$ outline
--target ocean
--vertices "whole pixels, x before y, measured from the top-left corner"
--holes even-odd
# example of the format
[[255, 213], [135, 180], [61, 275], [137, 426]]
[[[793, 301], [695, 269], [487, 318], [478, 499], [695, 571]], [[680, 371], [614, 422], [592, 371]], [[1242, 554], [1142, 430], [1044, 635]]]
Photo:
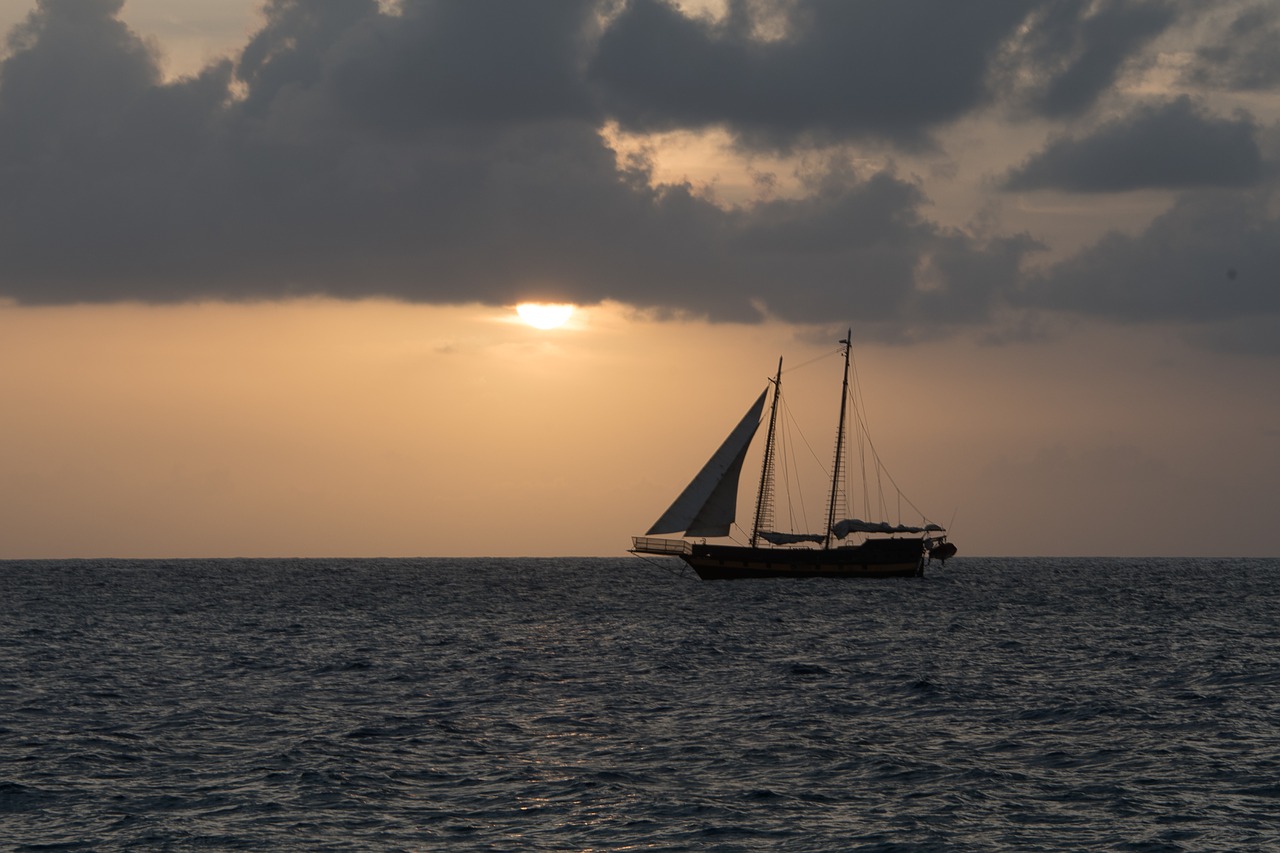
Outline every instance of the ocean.
[[1280, 849], [1280, 560], [955, 558], [919, 579], [700, 581], [629, 556], [621, 559], [0, 561], [0, 849], [21, 851], [196, 850], [313, 851], [398, 850], [1182, 851]]

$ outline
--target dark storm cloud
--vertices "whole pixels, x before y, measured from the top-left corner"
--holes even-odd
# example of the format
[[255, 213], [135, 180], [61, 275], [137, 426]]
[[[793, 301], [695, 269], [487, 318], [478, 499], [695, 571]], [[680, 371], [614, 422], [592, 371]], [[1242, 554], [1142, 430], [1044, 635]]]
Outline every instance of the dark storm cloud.
[[611, 298], [646, 307], [750, 320], [762, 309], [789, 320], [813, 321], [855, 309], [868, 321], [962, 323], [976, 319], [1031, 245], [1021, 237], [983, 242], [928, 221], [920, 212], [926, 201], [917, 184], [887, 172], [860, 174], [838, 160], [811, 182], [811, 196], [725, 211], [681, 185], [654, 187], [645, 162], [620, 163], [598, 133], [607, 99], [591, 92], [583, 70], [601, 21], [593, 4], [404, 3], [400, 15], [386, 15], [368, 0], [269, 3], [264, 24], [234, 64], [221, 62], [194, 78], [162, 83], [152, 52], [117, 19], [118, 1], [44, 0], [16, 36], [0, 73], [0, 292], [25, 303], [273, 297], [317, 292], [348, 297], [385, 295], [429, 302], [508, 302], [537, 296], [590, 302]]
[[383, 129], [410, 129], [460, 122], [539, 120], [569, 117], [585, 118], [594, 116], [581, 68], [594, 26], [595, 0], [558, 0], [548, 3], [469, 3], [405, 0], [396, 16], [381, 15], [376, 0], [326, 0], [303, 3], [275, 0], [267, 6], [269, 24], [246, 45], [237, 72], [251, 90], [246, 110], [259, 114], [290, 87], [322, 88], [343, 110]]
[[862, 180], [846, 168], [833, 167], [819, 188], [806, 199], [771, 201], [737, 217], [727, 252], [733, 279], [744, 292], [766, 303], [773, 312], [785, 318], [819, 321], [851, 311], [863, 322], [898, 325], [882, 333], [886, 338], [908, 337], [982, 320], [991, 302], [1014, 277], [1023, 257], [1039, 247], [1023, 235], [979, 241], [960, 231], [942, 228], [922, 217], [919, 210], [924, 200], [918, 187], [884, 172]]
[[1126, 321], [1185, 320], [1200, 322], [1225, 321], [1280, 315], [1280, 220], [1270, 209], [1271, 193], [1263, 190], [1247, 193], [1222, 190], [1205, 190], [1185, 193], [1170, 210], [1155, 219], [1145, 231], [1133, 236], [1114, 232], [1072, 258], [1053, 267], [1026, 291], [1027, 304]]
[[1018, 84], [1025, 89], [1026, 104], [1034, 113], [1055, 118], [1068, 118], [1083, 114], [1116, 82], [1125, 66], [1140, 56], [1143, 48], [1174, 24], [1178, 16], [1172, 3], [1154, 0], [1059, 0], [1036, 4], [1025, 31], [1015, 43], [1015, 59], [1002, 70], [1012, 78], [1028, 77], [1031, 81]]
[[1273, 3], [1253, 5], [1241, 11], [1215, 42], [1197, 49], [1195, 60], [1187, 72], [1186, 80], [1194, 85], [1213, 86], [1240, 91], [1269, 90], [1280, 86], [1280, 8]]
[[767, 39], [757, 33], [766, 4], [732, 0], [723, 20], [689, 18], [662, 0], [632, 0], [604, 33], [590, 70], [593, 80], [604, 88], [610, 110], [630, 128], [645, 130], [724, 124], [753, 142], [784, 145], [806, 134], [828, 139], [856, 135], [918, 142], [929, 129], [956, 118], [988, 100], [987, 77], [998, 48], [1026, 16], [1033, 4], [1020, 0], [992, 0], [976, 4], [936, 0], [815, 0], [777, 5], [785, 13], [784, 32]]
[[1009, 173], [1003, 185], [1008, 190], [1059, 189], [1076, 192], [1109, 192], [1155, 188], [1184, 188], [1200, 186], [1249, 186], [1260, 180], [1262, 169], [1261, 157], [1256, 138], [1258, 128], [1251, 118], [1240, 116], [1230, 119], [1214, 117], [1184, 96], [1166, 103], [1142, 106], [1123, 118], [1106, 122], [1087, 135], [1078, 137], [1064, 136], [1050, 141], [1046, 148]]
[[[1026, 235], [979, 236], [930, 221], [924, 186], [894, 170], [859, 170], [836, 154], [808, 182], [804, 196], [725, 209], [681, 184], [655, 186], [645, 160], [620, 161], [599, 131], [612, 118], [637, 128], [725, 126], [743, 145], [803, 146], [807, 141], [920, 145], [941, 127], [1013, 94], [1047, 114], [1074, 114], [1092, 105], [1172, 18], [1164, 3], [908, 0], [732, 1], [724, 19], [694, 19], [654, 0], [568, 0], [522, 4], [404, 0], [392, 15], [372, 0], [271, 0], [263, 24], [234, 59], [215, 63], [193, 78], [164, 82], [153, 51], [118, 19], [120, 0], [43, 0], [11, 38], [0, 72], [0, 295], [29, 303], [271, 298], [307, 294], [500, 304], [536, 297], [592, 303], [609, 298], [655, 310], [751, 320], [763, 311], [787, 320], [814, 322], [853, 312], [891, 338], [982, 322], [1017, 284], [1025, 257], [1040, 247]], [[1109, 238], [1025, 291], [1030, 302], [1122, 316], [1176, 312], [1205, 296], [1188, 272], [1198, 262], [1239, 270], [1234, 286], [1246, 288], [1274, 261], [1275, 226], [1258, 207], [1249, 221], [1271, 244], [1229, 235], [1200, 249], [1169, 231], [1208, 202], [1198, 195], [1141, 238]], [[1209, 117], [1182, 101], [1051, 147], [1025, 167], [1022, 181], [1118, 183], [1100, 161], [1132, 147], [1164, 119], [1215, 157], [1212, 181], [1247, 183], [1250, 123]], [[1090, 280], [1129, 281], [1164, 240], [1183, 254], [1171, 304], [1142, 291], [1101, 288]], [[1186, 185], [1191, 148], [1178, 148], [1168, 168], [1142, 185]]]
[[1124, 323], [1172, 322], [1190, 329], [1188, 339], [1198, 346], [1223, 352], [1269, 357], [1280, 354], [1273, 332], [1280, 327], [1280, 215], [1275, 204], [1280, 184], [1280, 126], [1271, 126], [1254, 133], [1261, 161], [1256, 182], [1246, 187], [1207, 187], [1182, 191], [1170, 208], [1139, 232], [1131, 234], [1112, 231], [1087, 248], [1030, 278], [1013, 302], [1029, 308], [1069, 312]]
[[[564, 119], [566, 97], [536, 119], [502, 114], [530, 110], [520, 97], [479, 99], [488, 114], [457, 115], [467, 98], [448, 95], [448, 80], [469, 96], [504, 87], [507, 81], [467, 70], [495, 50], [512, 61], [506, 77], [536, 88], [559, 71], [550, 62], [511, 55], [517, 28], [538, 32], [537, 24], [510, 15], [465, 45], [430, 44], [444, 84], [419, 68], [412, 40], [394, 28], [419, 29], [434, 12], [446, 43], [494, 18], [494, 5], [407, 3], [403, 17], [382, 16], [375, 3], [358, 0], [268, 4], [266, 24], [245, 49], [235, 70], [246, 90], [243, 100], [233, 99], [229, 64], [223, 62], [197, 78], [162, 85], [152, 54], [116, 17], [119, 1], [44, 0], [15, 37], [0, 75], [0, 273], [5, 293], [26, 302], [211, 297], [247, 298], [317, 291], [347, 295], [393, 294], [438, 301], [503, 298], [540, 279], [584, 292], [583, 268], [602, 272], [591, 238], [608, 222], [632, 227], [662, 218], [660, 198], [621, 175], [592, 123]], [[398, 90], [375, 97], [378, 75], [398, 76], [387, 68], [406, 69]], [[592, 9], [566, 3], [557, 8], [574, 8], [585, 27]], [[433, 108], [445, 115], [435, 123], [422, 120]], [[476, 21], [457, 20], [463, 9], [474, 9]]]
[[[605, 97], [608, 110], [626, 126], [639, 131], [714, 125], [727, 127], [747, 146], [786, 148], [791, 145], [854, 138], [889, 140], [906, 145], [926, 144], [931, 131], [1007, 95], [1017, 98], [1023, 110], [1050, 117], [1073, 117], [1089, 110], [1151, 42], [1179, 20], [1174, 5], [1162, 0], [991, 0], [981, 3], [957, 3], [952, 0], [807, 0], [776, 4], [731, 0], [723, 19], [689, 18], [664, 0], [632, 0], [603, 33], [589, 72]], [[782, 30], [762, 38], [762, 25]]]
[[[211, 67], [201, 76], [161, 86], [155, 59], [148, 47], [115, 18], [121, 0], [47, 0], [9, 39], [10, 54], [0, 68], [0, 270], [4, 293], [22, 299], [59, 301], [102, 288], [104, 299], [129, 295], [113, 288], [111, 281], [143, 273], [185, 276], [200, 268], [209, 230], [219, 225], [222, 120], [230, 69], [226, 63]], [[178, 246], [189, 253], [180, 265], [167, 263]], [[165, 247], [148, 259], [150, 249]]]

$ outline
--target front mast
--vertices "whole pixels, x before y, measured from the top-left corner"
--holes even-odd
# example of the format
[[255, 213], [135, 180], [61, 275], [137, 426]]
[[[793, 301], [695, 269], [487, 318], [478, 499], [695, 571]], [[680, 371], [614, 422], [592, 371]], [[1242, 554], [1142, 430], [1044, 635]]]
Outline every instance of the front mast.
[[827, 524], [823, 547], [824, 551], [831, 548], [833, 528], [836, 522], [835, 515], [838, 491], [843, 465], [846, 411], [848, 395], [849, 373], [852, 334], [849, 328], [846, 339], [840, 341], [844, 348], [844, 370], [836, 448], [833, 469]]
[[750, 547], [757, 548], [761, 527], [772, 501], [773, 471], [773, 458], [775, 439], [776, 418], [781, 388], [781, 376], [783, 360], [780, 356], [776, 379], [772, 380], [774, 387], [774, 391], [757, 499], [756, 512], [754, 517]]

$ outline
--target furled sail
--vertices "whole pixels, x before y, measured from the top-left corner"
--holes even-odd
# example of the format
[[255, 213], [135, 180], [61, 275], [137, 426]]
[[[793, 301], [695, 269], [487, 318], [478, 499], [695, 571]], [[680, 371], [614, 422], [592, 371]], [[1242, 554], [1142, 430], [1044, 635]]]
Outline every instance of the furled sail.
[[739, 476], [748, 447], [759, 425], [767, 392], [766, 388], [715, 453], [667, 510], [649, 530], [646, 535], [665, 534], [683, 531], [687, 536], [727, 536], [735, 519]]
[[853, 533], [910, 533], [939, 532], [944, 530], [940, 526], [931, 523], [923, 527], [903, 525], [904, 524], [892, 525], [887, 522], [869, 522], [858, 519], [844, 519], [832, 525], [832, 533], [837, 537], [843, 539]]
[[820, 544], [824, 543], [826, 537], [821, 534], [789, 533], [772, 531], [766, 532], [762, 531], [759, 535], [768, 542], [775, 545], [782, 545], [797, 544], [807, 542]]

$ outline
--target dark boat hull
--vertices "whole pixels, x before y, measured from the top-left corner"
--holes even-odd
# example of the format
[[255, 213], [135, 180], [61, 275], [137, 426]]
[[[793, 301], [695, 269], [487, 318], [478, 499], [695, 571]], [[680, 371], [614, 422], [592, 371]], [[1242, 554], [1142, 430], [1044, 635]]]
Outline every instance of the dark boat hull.
[[704, 580], [719, 580], [788, 577], [878, 578], [923, 576], [924, 556], [923, 542], [918, 539], [871, 539], [860, 545], [826, 550], [762, 548], [703, 544], [692, 546], [690, 552], [678, 555]]

